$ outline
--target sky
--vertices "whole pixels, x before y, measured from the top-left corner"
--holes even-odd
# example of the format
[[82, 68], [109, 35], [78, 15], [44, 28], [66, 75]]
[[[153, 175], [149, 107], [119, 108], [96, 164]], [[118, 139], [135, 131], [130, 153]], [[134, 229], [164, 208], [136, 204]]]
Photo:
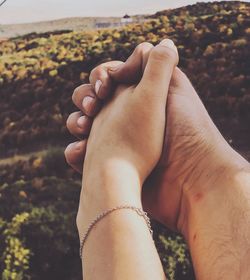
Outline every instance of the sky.
[[[166, 0], [7, 0], [0, 8], [0, 24], [20, 23], [42, 21], [47, 20], [51, 20], [68, 17], [109, 16], [122, 16], [128, 13], [129, 15], [141, 14], [154, 13], [161, 10], [183, 6], [197, 2], [197, 0], [176, 0], [172, 1]], [[199, 2], [209, 2], [205, 1], [199, 0]], [[0, 0], [0, 4], [4, 1]]]

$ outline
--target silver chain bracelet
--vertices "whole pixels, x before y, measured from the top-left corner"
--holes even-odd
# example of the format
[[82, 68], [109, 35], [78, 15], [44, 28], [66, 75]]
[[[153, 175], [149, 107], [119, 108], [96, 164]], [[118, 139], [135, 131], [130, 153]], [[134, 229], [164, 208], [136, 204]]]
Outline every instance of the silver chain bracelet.
[[132, 210], [136, 212], [139, 216], [143, 217], [148, 227], [150, 234], [153, 235], [153, 232], [151, 226], [150, 220], [147, 214], [143, 209], [132, 206], [126, 205], [122, 206], [119, 206], [106, 211], [100, 214], [92, 221], [82, 239], [80, 243], [80, 249], [79, 251], [81, 260], [82, 258], [83, 248], [86, 241], [93, 227], [101, 220], [106, 216], [113, 212], [117, 210], [126, 209]]

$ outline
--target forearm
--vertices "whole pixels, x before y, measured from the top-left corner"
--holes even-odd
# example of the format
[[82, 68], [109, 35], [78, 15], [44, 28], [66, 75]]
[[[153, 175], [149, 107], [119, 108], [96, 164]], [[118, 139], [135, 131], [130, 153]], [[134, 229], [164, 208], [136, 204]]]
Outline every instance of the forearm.
[[[84, 245], [83, 254], [83, 273], [84, 279], [106, 279], [110, 280], [115, 279], [165, 279], [163, 269], [153, 241], [147, 225], [144, 219], [135, 212], [128, 209], [122, 209], [111, 213], [101, 220], [92, 230]], [[119, 168], [122, 165], [115, 163], [108, 166], [104, 169], [100, 169], [95, 172], [94, 176], [87, 174], [83, 182], [84, 191], [82, 192], [78, 216], [77, 220], [80, 238], [83, 236], [89, 224], [98, 215], [104, 211], [111, 209], [118, 206], [129, 205], [141, 208], [141, 204], [140, 191], [141, 187], [139, 181], [131, 168], [127, 166]], [[111, 172], [106, 170], [112, 170]]]
[[189, 245], [196, 273], [197, 279], [230, 279], [250, 279], [249, 261], [250, 257], [250, 169], [248, 163], [242, 161], [242, 168], [237, 167], [235, 170], [231, 169], [220, 175], [223, 175], [210, 186], [210, 182], [204, 183], [203, 190], [206, 189], [206, 192], [195, 192], [189, 191], [185, 203], [187, 224], [184, 233], [186, 239]]

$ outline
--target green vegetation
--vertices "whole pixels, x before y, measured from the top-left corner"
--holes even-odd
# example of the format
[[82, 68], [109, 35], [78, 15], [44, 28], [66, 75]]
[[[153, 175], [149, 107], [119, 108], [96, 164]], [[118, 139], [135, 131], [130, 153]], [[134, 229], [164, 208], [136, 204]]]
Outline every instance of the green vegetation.
[[[3, 279], [66, 279], [81, 279], [81, 269], [78, 250], [79, 244], [75, 221], [80, 191], [80, 176], [76, 174], [62, 161], [59, 168], [53, 168], [58, 161], [63, 155], [62, 150], [52, 148], [44, 157], [34, 157], [26, 161], [20, 161], [11, 165], [0, 166], [0, 175], [1, 179], [0, 186], [0, 217], [4, 217], [0, 221], [0, 246], [1, 250], [0, 259], [0, 273]], [[191, 263], [187, 249], [181, 237], [169, 232], [158, 224], [154, 223], [155, 240], [163, 261], [166, 272], [170, 280], [175, 279], [174, 276], [178, 275], [178, 279], [193, 279], [188, 277], [193, 274]]]
[[[0, 267], [0, 271], [1, 279], [80, 279], [81, 270], [78, 252], [78, 236], [75, 223], [75, 219], [77, 210], [81, 184], [78, 176], [63, 163], [59, 169], [51, 169], [56, 164], [51, 159], [50, 150], [49, 153], [42, 158], [34, 158], [8, 166], [0, 166], [1, 179], [0, 188], [0, 205], [1, 203], [0, 216], [2, 219], [0, 222], [0, 246], [1, 250], [0, 257], [1, 262]], [[56, 154], [53, 150], [51, 154]], [[61, 156], [63, 156], [61, 149]]]
[[164, 38], [169, 37], [174, 40], [179, 49], [180, 55], [180, 65], [190, 78], [199, 92], [210, 112], [217, 118], [223, 118], [234, 117], [238, 123], [247, 122], [250, 118], [248, 107], [250, 103], [249, 92], [249, 76], [247, 64], [249, 55], [248, 39], [250, 35], [250, 29], [248, 20], [250, 12], [249, 3], [233, 2], [223, 2], [212, 4], [202, 4], [166, 12], [161, 12], [147, 22], [141, 25], [132, 25], [120, 30], [106, 30], [92, 33], [74, 32], [37, 34], [9, 40], [0, 44], [0, 93], [1, 97], [0, 112], [0, 127], [2, 132], [0, 136], [0, 149], [2, 154], [19, 149], [27, 147], [62, 142], [69, 138], [64, 125], [67, 116], [73, 109], [70, 97], [74, 88], [81, 83], [87, 81], [89, 70], [98, 63], [112, 59], [126, 59], [136, 45], [147, 40], [155, 44]]
[[[137, 44], [147, 41], [155, 44], [164, 38], [168, 37], [174, 40], [180, 52], [180, 65], [190, 78], [216, 123], [223, 132], [227, 139], [232, 139], [235, 146], [242, 151], [249, 147], [250, 135], [249, 123], [250, 119], [250, 79], [248, 66], [250, 26], [249, 27], [250, 4], [242, 2], [216, 2], [214, 3], [202, 3], [170, 11], [164, 11], [149, 17], [147, 21], [140, 25], [130, 25], [123, 29], [92, 32], [71, 32], [67, 31], [39, 34], [31, 34], [0, 43], [0, 156], [3, 157], [26, 151], [36, 151], [42, 148], [48, 148], [47, 154], [42, 157], [33, 156], [24, 161], [20, 161], [7, 165], [0, 165], [0, 278], [5, 280], [34, 279], [81, 279], [81, 269], [78, 253], [79, 242], [76, 230], [75, 221], [80, 189], [80, 176], [72, 171], [64, 161], [62, 148], [52, 148], [56, 145], [64, 145], [72, 139], [65, 127], [65, 122], [69, 113], [75, 110], [71, 101], [71, 95], [75, 87], [88, 80], [89, 71], [98, 63], [113, 59], [125, 60]], [[194, 279], [192, 267], [187, 248], [180, 236], [174, 234], [155, 224], [155, 239], [168, 279], [189, 280]]]

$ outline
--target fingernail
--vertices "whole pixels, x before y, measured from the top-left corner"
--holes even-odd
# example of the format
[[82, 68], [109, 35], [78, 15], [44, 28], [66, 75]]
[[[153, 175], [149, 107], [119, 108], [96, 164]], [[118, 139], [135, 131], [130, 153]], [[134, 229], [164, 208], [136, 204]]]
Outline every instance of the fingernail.
[[81, 116], [77, 121], [77, 124], [79, 128], [85, 128], [86, 122], [86, 117], [85, 116]]
[[161, 45], [165, 46], [173, 50], [178, 53], [178, 52], [177, 48], [172, 40], [168, 39], [165, 39], [161, 41], [160, 44]]
[[94, 103], [94, 98], [89, 96], [86, 96], [83, 100], [82, 104], [84, 109], [87, 110], [91, 110]]
[[71, 149], [75, 144], [76, 143], [72, 143], [68, 145], [66, 149]]
[[76, 142], [74, 142], [68, 145], [66, 149], [76, 149], [78, 144], [81, 142], [78, 141]]
[[102, 81], [101, 80], [97, 80], [95, 86], [95, 91], [98, 96], [98, 92], [99, 92], [102, 85]]

